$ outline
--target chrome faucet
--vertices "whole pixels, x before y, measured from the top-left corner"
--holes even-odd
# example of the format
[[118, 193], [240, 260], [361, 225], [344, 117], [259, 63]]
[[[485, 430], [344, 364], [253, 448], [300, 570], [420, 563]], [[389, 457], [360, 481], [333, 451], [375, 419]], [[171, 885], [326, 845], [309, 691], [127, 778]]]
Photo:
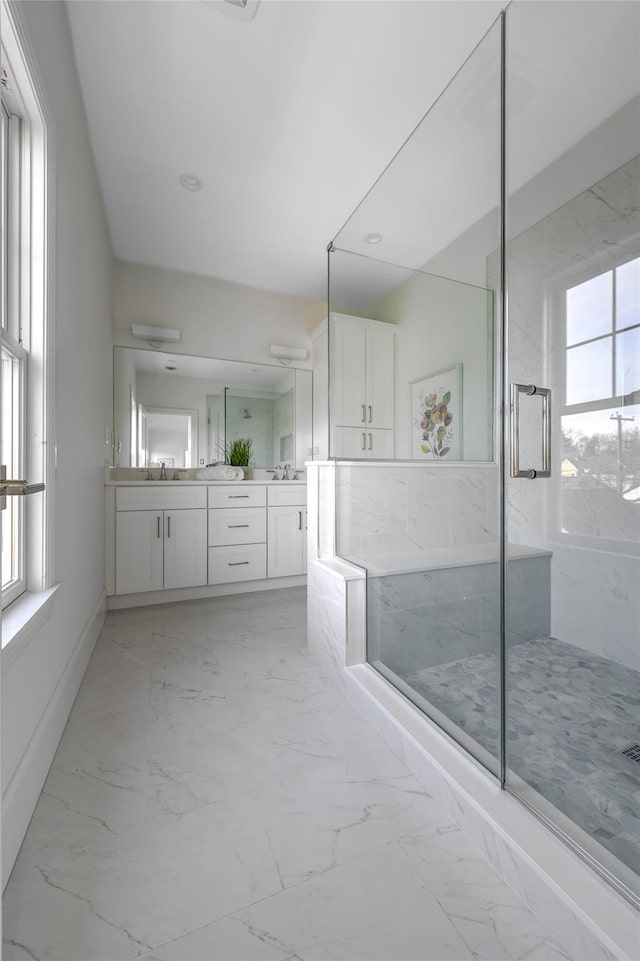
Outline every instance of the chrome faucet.
[[159, 480], [168, 480], [166, 473], [165, 467], [165, 463], [163, 461], [161, 464], [161, 469], [160, 473]]

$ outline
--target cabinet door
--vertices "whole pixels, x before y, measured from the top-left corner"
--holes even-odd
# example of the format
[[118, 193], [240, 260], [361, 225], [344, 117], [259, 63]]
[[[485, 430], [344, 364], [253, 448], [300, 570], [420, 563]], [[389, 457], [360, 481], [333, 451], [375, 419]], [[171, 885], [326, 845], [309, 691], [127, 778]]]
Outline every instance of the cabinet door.
[[364, 429], [337, 427], [333, 429], [332, 447], [331, 456], [350, 459], [361, 459], [367, 457], [368, 434]]
[[305, 508], [301, 506], [278, 506], [268, 508], [267, 573], [269, 578], [304, 574], [305, 566]]
[[331, 416], [333, 425], [357, 426], [366, 422], [366, 378], [365, 364], [366, 332], [363, 325], [350, 324], [347, 320], [331, 324], [330, 336], [331, 352]]
[[394, 430], [374, 429], [366, 432], [366, 441], [367, 451], [366, 456], [371, 459], [393, 459], [394, 455]]
[[389, 429], [394, 429], [395, 369], [394, 349], [395, 345], [395, 332], [390, 325], [368, 327], [366, 331], [366, 411], [367, 427]]
[[164, 514], [165, 529], [164, 552], [164, 588], [171, 588], [201, 586], [207, 584], [207, 509], [167, 510]]
[[125, 511], [116, 513], [116, 594], [123, 594], [159, 590], [163, 589], [163, 511]]

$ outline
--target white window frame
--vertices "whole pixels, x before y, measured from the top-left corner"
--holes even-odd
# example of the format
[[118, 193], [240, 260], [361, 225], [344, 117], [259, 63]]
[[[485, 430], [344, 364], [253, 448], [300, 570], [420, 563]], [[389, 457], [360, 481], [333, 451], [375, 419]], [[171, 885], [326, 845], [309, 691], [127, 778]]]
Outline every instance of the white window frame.
[[[54, 311], [53, 256], [55, 229], [53, 200], [55, 179], [53, 126], [42, 83], [31, 52], [28, 36], [19, 7], [6, 0], [0, 0], [0, 18], [2, 22], [2, 59], [12, 86], [8, 96], [3, 92], [9, 111], [22, 117], [22, 143], [20, 197], [19, 329], [2, 330], [3, 343], [11, 353], [19, 351], [25, 365], [23, 370], [25, 440], [21, 475], [31, 483], [44, 482], [46, 492], [7, 500], [7, 505], [18, 499], [23, 503], [24, 523], [23, 549], [24, 582], [21, 596], [3, 597], [3, 610], [11, 612], [12, 631], [5, 632], [6, 617], [2, 624], [2, 648], [38, 611], [39, 600], [46, 603], [54, 583], [53, 556], [53, 536], [55, 465], [54, 405]], [[24, 620], [19, 614], [20, 609], [26, 611]], [[7, 269], [16, 270], [8, 260]]]
[[[547, 285], [545, 301], [548, 313], [546, 326], [551, 347], [550, 354], [552, 369], [548, 371], [550, 379], [556, 386], [557, 400], [553, 407], [552, 448], [559, 460], [562, 447], [562, 417], [568, 415], [593, 411], [623, 409], [640, 404], [640, 392], [624, 395], [612, 396], [577, 404], [566, 405], [566, 357], [568, 349], [567, 340], [566, 293], [572, 288], [610, 271], [640, 256], [640, 235], [634, 235], [618, 241], [613, 251], [607, 251], [591, 260], [584, 268], [573, 267], [555, 276]], [[556, 542], [620, 554], [640, 556], [640, 545], [630, 541], [562, 531], [562, 480], [559, 468], [553, 471], [553, 502], [555, 509], [550, 539]], [[617, 331], [613, 317], [612, 337], [624, 330], [633, 329], [635, 324]], [[622, 246], [628, 253], [621, 257]]]

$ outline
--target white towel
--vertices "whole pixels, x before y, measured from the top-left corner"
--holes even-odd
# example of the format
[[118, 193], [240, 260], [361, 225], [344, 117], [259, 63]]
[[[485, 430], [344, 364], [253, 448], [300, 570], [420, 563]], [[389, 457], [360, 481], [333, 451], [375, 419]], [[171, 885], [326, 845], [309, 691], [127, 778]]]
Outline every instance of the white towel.
[[211, 466], [200, 469], [196, 472], [196, 479], [205, 480], [226, 480], [231, 481], [244, 479], [244, 469], [241, 467], [235, 467], [227, 465], [218, 465], [216, 466]]

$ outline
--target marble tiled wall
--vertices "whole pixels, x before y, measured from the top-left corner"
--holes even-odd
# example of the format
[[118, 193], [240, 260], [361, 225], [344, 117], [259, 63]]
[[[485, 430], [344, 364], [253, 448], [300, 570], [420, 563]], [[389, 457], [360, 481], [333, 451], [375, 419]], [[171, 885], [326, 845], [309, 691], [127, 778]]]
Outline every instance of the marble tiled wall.
[[[367, 623], [370, 659], [378, 659], [399, 675], [498, 649], [500, 636], [499, 571], [497, 561], [471, 565], [369, 578]], [[550, 628], [549, 556], [513, 559], [509, 565], [508, 644], [548, 637]]]
[[417, 549], [496, 542], [498, 537], [497, 490], [497, 467], [493, 464], [419, 464], [382, 466], [372, 465], [336, 465], [337, 552], [341, 557], [361, 559], [376, 554]]
[[[509, 359], [510, 381], [535, 384], [552, 388], [553, 435], [552, 440], [552, 478], [535, 480], [511, 479], [508, 486], [508, 535], [510, 541], [553, 550], [551, 573], [552, 609], [551, 634], [555, 637], [637, 670], [640, 666], [640, 558], [632, 556], [635, 536], [627, 527], [619, 529], [619, 540], [584, 546], [572, 546], [562, 531], [559, 472], [561, 439], [559, 415], [564, 402], [564, 345], [561, 322], [553, 306], [553, 292], [561, 289], [562, 278], [593, 265], [593, 273], [629, 259], [637, 249], [632, 238], [636, 230], [640, 158], [635, 158], [513, 239], [508, 244]], [[531, 466], [539, 459], [540, 427], [521, 431], [523, 458], [532, 457]], [[487, 261], [488, 286], [494, 286], [497, 275], [497, 254]]]

